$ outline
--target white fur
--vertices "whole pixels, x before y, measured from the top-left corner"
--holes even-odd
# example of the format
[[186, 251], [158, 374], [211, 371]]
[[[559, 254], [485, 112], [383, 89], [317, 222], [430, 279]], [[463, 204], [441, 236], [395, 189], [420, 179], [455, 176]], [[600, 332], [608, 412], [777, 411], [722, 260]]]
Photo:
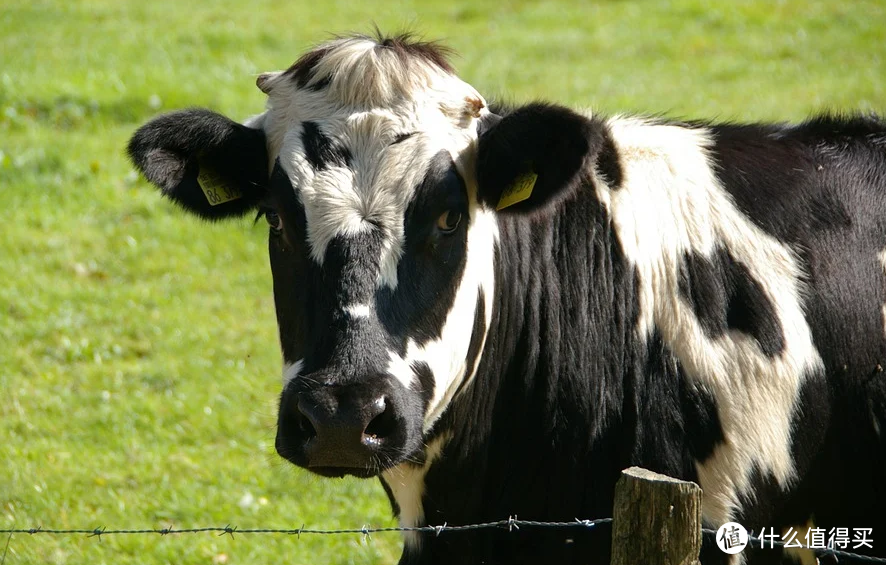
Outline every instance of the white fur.
[[288, 384], [300, 374], [304, 367], [304, 359], [300, 359], [294, 363], [284, 363], [282, 374], [282, 381], [284, 390]]
[[[801, 268], [792, 250], [760, 229], [740, 212], [716, 179], [706, 149], [712, 144], [706, 129], [657, 124], [634, 118], [615, 117], [609, 123], [623, 169], [622, 187], [614, 190], [598, 187], [609, 207], [613, 224], [628, 258], [639, 271], [640, 318], [638, 330], [644, 338], [657, 328], [679, 359], [688, 374], [714, 393], [725, 438], [708, 461], [696, 465], [705, 495], [702, 515], [709, 524], [721, 525], [735, 515], [741, 496], [751, 496], [749, 478], [754, 467], [774, 477], [784, 488], [796, 477], [790, 449], [791, 421], [803, 377], [822, 366], [802, 309]], [[726, 250], [758, 280], [774, 307], [785, 337], [785, 351], [775, 359], [767, 358], [753, 338], [735, 330], [715, 339], [708, 337], [678, 289], [679, 265], [685, 251], [711, 257], [718, 245]]]
[[348, 314], [352, 318], [365, 318], [370, 316], [372, 312], [373, 307], [369, 304], [354, 304], [343, 307], [344, 312]]
[[[414, 373], [408, 361], [392, 351], [388, 351], [389, 362], [386, 371], [397, 379], [404, 387], [411, 388], [415, 377]], [[409, 347], [414, 346], [410, 340]]]
[[[331, 76], [330, 86], [320, 89], [298, 89], [287, 73], [263, 75], [261, 87], [269, 96], [266, 114], [260, 122], [268, 138], [269, 154], [279, 157], [305, 210], [311, 258], [321, 265], [331, 239], [378, 229], [384, 241], [377, 281], [379, 287], [397, 288], [397, 267], [405, 241], [403, 220], [406, 210], [433, 157], [442, 150], [449, 153], [465, 181], [471, 201], [466, 268], [439, 339], [421, 345], [410, 341], [404, 358], [391, 354], [388, 370], [405, 386], [414, 385], [413, 362], [427, 362], [435, 379], [435, 392], [425, 424], [427, 429], [438, 418], [463, 380], [471, 378], [477, 367], [465, 367], [479, 289], [484, 289], [486, 327], [491, 319], [493, 289], [493, 253], [498, 234], [494, 212], [481, 207], [477, 201], [474, 174], [478, 118], [488, 113], [482, 97], [469, 85], [444, 70], [419, 58], [406, 60], [365, 38], [346, 38], [319, 47], [328, 51], [314, 69], [314, 82]], [[325, 136], [348, 149], [353, 158], [349, 167], [332, 165], [316, 171], [307, 160], [302, 142], [303, 122], [314, 121]], [[349, 305], [344, 310], [355, 319], [371, 313], [365, 305]], [[398, 134], [415, 133], [407, 139], [392, 145]]]
[[[878, 254], [878, 258], [880, 262], [884, 269], [884, 275], [886, 275], [886, 250], [883, 250]], [[886, 303], [881, 308], [881, 312], [882, 316], [884, 331], [884, 335], [886, 335]]]
[[433, 373], [435, 388], [423, 426], [426, 432], [442, 414], [463, 381], [472, 379], [479, 363], [479, 354], [473, 366], [467, 367], [465, 361], [471, 340], [479, 290], [483, 289], [485, 313], [484, 334], [481, 338], [481, 353], [491, 319], [494, 287], [493, 255], [495, 242], [498, 236], [497, 224], [493, 212], [476, 206], [468, 236], [467, 262], [451, 308], [448, 313], [439, 339], [429, 341], [421, 345], [411, 339], [407, 343], [406, 355], [402, 358], [391, 352], [388, 371], [404, 383], [412, 382], [414, 378], [411, 367], [416, 363], [426, 363]]
[[[414, 527], [423, 525], [425, 517], [422, 501], [425, 487], [424, 478], [429, 468], [440, 455], [445, 444], [449, 440], [445, 435], [430, 442], [425, 451], [426, 457], [424, 465], [420, 467], [404, 463], [383, 472], [381, 476], [390, 489], [400, 509], [399, 520], [401, 527]], [[420, 544], [420, 536], [413, 532], [406, 532], [403, 537], [406, 545], [416, 549]]]
[[[404, 240], [402, 220], [406, 208], [432, 157], [441, 150], [447, 150], [457, 161], [476, 139], [477, 105], [485, 106], [483, 99], [469, 84], [420, 58], [405, 60], [386, 49], [375, 49], [375, 42], [361, 38], [345, 38], [320, 47], [329, 50], [314, 69], [314, 80], [331, 75], [330, 86], [319, 90], [299, 89], [286, 74], [263, 83], [269, 94], [266, 116], [262, 123], [268, 139], [269, 154], [279, 158], [305, 208], [311, 257], [322, 265], [326, 247], [333, 237], [378, 229], [385, 235], [378, 282], [380, 286], [397, 287], [396, 270]], [[305, 120], [317, 123], [324, 134], [350, 150], [354, 160], [350, 168], [333, 166], [316, 172], [306, 160], [301, 140], [302, 124]], [[418, 134], [401, 143], [391, 145], [398, 135], [414, 132]]]

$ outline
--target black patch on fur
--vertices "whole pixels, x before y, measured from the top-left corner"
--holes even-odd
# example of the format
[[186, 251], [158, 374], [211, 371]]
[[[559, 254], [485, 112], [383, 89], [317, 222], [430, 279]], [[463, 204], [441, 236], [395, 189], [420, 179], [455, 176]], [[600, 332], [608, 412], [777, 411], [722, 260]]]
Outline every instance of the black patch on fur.
[[[159, 187], [164, 195], [188, 211], [206, 219], [214, 220], [245, 215], [254, 209], [265, 195], [268, 187], [266, 142], [264, 132], [239, 124], [220, 114], [204, 109], [190, 109], [165, 114], [157, 117], [138, 129], [130, 140], [127, 150], [131, 160], [150, 182]], [[209, 168], [231, 189], [242, 193], [239, 198], [216, 205], [210, 203], [197, 181], [201, 166]]]
[[308, 88], [317, 91], [327, 87], [331, 79], [327, 76], [321, 77], [315, 80], [314, 79], [315, 68], [322, 59], [328, 53], [329, 48], [318, 48], [308, 52], [301, 57], [286, 71], [299, 88], [304, 88], [314, 80], [314, 81]]
[[293, 363], [306, 356], [306, 344], [308, 336], [308, 312], [310, 287], [307, 283], [311, 265], [305, 241], [306, 233], [306, 223], [304, 209], [298, 201], [289, 177], [282, 168], [278, 157], [270, 179], [270, 205], [283, 221], [284, 231], [279, 234], [269, 230], [269, 254], [273, 283], [275, 307], [284, 362]]
[[604, 136], [603, 142], [596, 162], [596, 170], [601, 179], [612, 189], [615, 189], [622, 185], [623, 174], [617, 150], [608, 128], [603, 130]]
[[317, 170], [323, 170], [331, 166], [348, 167], [352, 159], [350, 152], [344, 147], [335, 143], [323, 133], [315, 122], [307, 121], [302, 123], [302, 140], [308, 162]]
[[740, 208], [760, 227], [782, 240], [799, 243], [819, 232], [848, 230], [854, 215], [870, 204], [865, 188], [877, 183], [886, 173], [886, 122], [874, 116], [845, 116], [823, 115], [797, 125], [777, 124], [720, 124], [708, 125], [713, 135], [714, 144], [710, 151], [721, 182]]
[[785, 349], [785, 337], [773, 304], [760, 284], [743, 264], [732, 260], [727, 253], [723, 259], [726, 264], [727, 275], [733, 286], [726, 307], [726, 323], [727, 327], [741, 331], [754, 337], [765, 354], [770, 357], [778, 356]]
[[[607, 137], [605, 124], [598, 119], [585, 117], [563, 107], [539, 103], [535, 103], [518, 108], [501, 119], [498, 123], [486, 125], [479, 143], [477, 168], [480, 200], [488, 206], [495, 209], [502, 194], [520, 176], [531, 171], [538, 175], [530, 198], [505, 209], [510, 212], [526, 212], [538, 209], [567, 197], [586, 181], [589, 168], [594, 165]], [[613, 174], [611, 158], [604, 164], [607, 174]]]
[[379, 271], [380, 259], [383, 253], [384, 237], [378, 230], [371, 230], [354, 235], [333, 237], [327, 246], [323, 266], [324, 277], [327, 285], [335, 291], [334, 302], [341, 306], [349, 306], [357, 304], [370, 304], [374, 298], [376, 281], [375, 277]]
[[721, 337], [729, 328], [751, 335], [757, 342], [765, 355], [775, 357], [785, 349], [785, 338], [773, 304], [762, 287], [743, 264], [734, 260], [728, 252], [721, 248], [711, 258], [691, 253], [685, 255], [680, 267], [678, 286], [681, 296], [691, 307], [706, 333], [713, 338]]
[[[439, 339], [447, 315], [451, 308], [466, 264], [467, 232], [469, 225], [467, 192], [464, 182], [447, 152], [441, 151], [434, 157], [405, 214], [405, 242], [404, 253], [398, 265], [398, 285], [395, 290], [383, 289], [376, 294], [376, 309], [383, 327], [393, 336], [400, 336], [404, 349], [406, 339], [410, 338], [421, 344], [433, 339]], [[461, 214], [462, 220], [453, 234], [442, 234], [436, 226], [437, 218], [448, 211]]]
[[712, 455], [716, 447], [725, 441], [716, 403], [714, 396], [702, 383], [694, 382], [684, 375], [680, 379], [680, 409], [685, 420], [685, 427], [684, 432], [691, 455], [698, 462], [703, 463]]
[[710, 391], [687, 376], [678, 359], [656, 330], [648, 339], [645, 352], [645, 367], [626, 382], [628, 400], [622, 418], [630, 433], [631, 458], [635, 461], [643, 461], [646, 468], [679, 470], [684, 479], [695, 480], [695, 464], [706, 460], [724, 439], [716, 401]]
[[717, 338], [723, 335], [726, 329], [726, 320], [728, 284], [720, 262], [711, 260], [704, 256], [692, 253], [686, 253], [680, 266], [678, 288], [682, 297], [692, 308], [696, 316], [706, 333], [713, 338]]

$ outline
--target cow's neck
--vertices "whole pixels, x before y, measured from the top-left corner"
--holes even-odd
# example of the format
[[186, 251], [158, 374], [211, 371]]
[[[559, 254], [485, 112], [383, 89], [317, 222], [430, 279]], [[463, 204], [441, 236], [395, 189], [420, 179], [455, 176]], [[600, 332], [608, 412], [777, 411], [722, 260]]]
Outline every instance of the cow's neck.
[[501, 242], [497, 255], [494, 312], [482, 359], [474, 382], [455, 400], [437, 428], [450, 437], [441, 456], [424, 472], [422, 506], [424, 524], [453, 524], [502, 519], [511, 515], [540, 520], [568, 520], [594, 512], [607, 517], [611, 509], [610, 491], [595, 486], [612, 481], [612, 462], [622, 458], [619, 415], [622, 411], [624, 367], [642, 363], [633, 350], [631, 337], [635, 322], [634, 273], [626, 265], [603, 210], [588, 191], [541, 222], [522, 218], [500, 220]]

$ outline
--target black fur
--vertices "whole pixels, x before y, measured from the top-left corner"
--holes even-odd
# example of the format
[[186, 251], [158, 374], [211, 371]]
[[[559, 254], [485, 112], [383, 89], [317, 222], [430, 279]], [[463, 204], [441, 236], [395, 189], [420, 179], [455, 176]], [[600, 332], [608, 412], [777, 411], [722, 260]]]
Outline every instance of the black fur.
[[[299, 465], [310, 466], [305, 439], [313, 433], [298, 416], [299, 406], [307, 400], [327, 415], [335, 415], [336, 398], [343, 417], [359, 420], [362, 416], [353, 399], [371, 401], [370, 388], [384, 397], [397, 427], [383, 438], [387, 444], [379, 455], [379, 461], [405, 459], [419, 465], [424, 457], [419, 426], [435, 390], [433, 375], [427, 366], [419, 363], [411, 368], [418, 378], [415, 386], [407, 389], [386, 375], [389, 350], [404, 356], [408, 339], [421, 343], [439, 336], [465, 264], [469, 222], [466, 187], [447, 152], [440, 152], [431, 162], [405, 217], [406, 246], [398, 267], [397, 290], [376, 288], [384, 225], [355, 235], [334, 237], [327, 246], [321, 267], [307, 255], [304, 207], [279, 164], [275, 167], [268, 203], [283, 220], [283, 234], [271, 233], [271, 257], [281, 341], [287, 363], [303, 359], [302, 372], [281, 394], [277, 444], [280, 454]], [[329, 163], [332, 143], [309, 124], [303, 135], [309, 162], [319, 170]], [[436, 226], [438, 218], [448, 211], [463, 218], [453, 233], [442, 233]], [[344, 306], [372, 304], [371, 314], [355, 319], [342, 310]], [[348, 472], [365, 477], [366, 469], [335, 470], [311, 468], [321, 474]], [[475, 337], [474, 359], [478, 353], [480, 335]]]
[[[705, 461], [724, 440], [713, 393], [687, 380], [678, 362], [656, 334], [644, 347], [631, 331], [636, 315], [636, 278], [622, 258], [606, 217], [587, 182], [571, 188], [555, 206], [548, 206], [532, 217], [502, 216], [493, 322], [477, 378], [453, 404], [438, 428], [453, 434], [442, 458], [427, 472], [425, 506], [427, 523], [470, 522], [515, 514], [564, 521], [577, 512], [588, 518], [611, 515], [611, 492], [619, 469], [636, 464], [685, 479], [695, 479], [694, 461]], [[818, 526], [885, 527], [876, 507], [886, 501], [882, 478], [885, 446], [872, 424], [883, 425], [886, 414], [886, 378], [882, 378], [884, 274], [876, 255], [886, 248], [883, 188], [886, 184], [883, 134], [868, 122], [823, 119], [795, 128], [763, 126], [714, 126], [716, 144], [712, 149], [719, 178], [750, 217], [776, 238], [795, 245], [808, 272], [806, 310], [827, 371], [807, 375], [792, 421], [792, 454], [799, 482], [786, 491], [759, 471], [751, 479], [753, 496], [745, 500], [738, 519], [752, 528], [797, 526], [813, 516]], [[785, 349], [784, 329], [778, 326], [770, 300], [745, 268], [721, 248], [711, 259], [687, 255], [680, 272], [680, 291], [712, 338], [734, 329], [755, 337], [764, 353], [775, 358]], [[602, 529], [576, 535], [534, 531], [453, 534], [447, 537], [425, 536], [420, 553], [405, 552], [401, 564], [463, 563], [608, 563], [608, 531]], [[706, 538], [703, 563], [724, 563], [724, 555]], [[754, 563], [781, 562], [781, 552], [749, 552]], [[812, 154], [828, 164], [825, 180], [817, 167], [795, 167]], [[862, 483], [864, 499], [853, 495]]]
[[332, 142], [327, 136], [322, 133], [316, 123], [308, 121], [303, 123], [302, 139], [308, 161], [316, 170], [323, 170], [331, 165], [345, 167], [349, 165], [352, 158], [348, 149]]
[[[203, 109], [190, 109], [161, 115], [138, 129], [129, 142], [128, 153], [136, 167], [169, 198], [187, 210], [207, 219], [213, 220], [243, 215], [255, 209], [267, 191], [268, 179], [267, 171], [268, 161], [264, 132], [241, 125], [220, 114]], [[213, 206], [208, 200], [197, 180], [201, 167], [208, 168], [222, 178], [227, 186], [242, 193], [240, 198]]]
[[296, 84], [300, 88], [306, 88], [310, 82], [311, 84], [309, 88], [316, 91], [322, 90], [328, 86], [330, 82], [330, 77], [326, 76], [320, 77], [312, 83], [311, 82], [314, 78], [316, 67], [327, 53], [328, 49], [319, 48], [309, 51], [290, 66], [286, 73]]
[[[533, 191], [528, 199], [506, 208], [507, 212], [526, 212], [539, 209], [566, 197], [586, 180], [590, 169], [602, 151], [607, 158], [612, 153], [606, 126], [599, 120], [582, 116], [566, 108], [540, 103], [535, 103], [515, 109], [495, 123], [487, 123], [479, 145], [478, 166], [479, 197], [482, 202], [492, 208], [496, 207], [503, 193], [522, 173], [533, 172], [538, 175]], [[608, 174], [620, 180], [617, 166], [609, 157], [601, 168]]]
[[761, 286], [753, 277], [745, 266], [734, 260], [726, 250], [721, 248], [711, 258], [690, 254], [685, 255], [680, 269], [679, 288], [683, 298], [690, 304], [704, 329], [713, 338], [721, 337], [728, 329], [734, 329], [754, 337], [763, 352], [770, 357], [778, 356], [784, 349], [784, 335], [773, 305]]
[[[398, 350], [405, 353], [405, 340], [409, 337], [422, 344], [432, 339], [439, 339], [448, 310], [451, 305], [466, 262], [467, 231], [469, 226], [467, 190], [448, 153], [441, 151], [432, 160], [425, 176], [407, 210], [405, 224], [406, 246], [405, 253], [398, 266], [398, 285], [396, 290], [384, 289], [378, 292], [375, 299], [380, 321], [386, 332], [399, 337], [402, 345]], [[450, 210], [463, 216], [458, 228], [453, 234], [441, 234], [436, 227], [436, 221], [440, 215]]]

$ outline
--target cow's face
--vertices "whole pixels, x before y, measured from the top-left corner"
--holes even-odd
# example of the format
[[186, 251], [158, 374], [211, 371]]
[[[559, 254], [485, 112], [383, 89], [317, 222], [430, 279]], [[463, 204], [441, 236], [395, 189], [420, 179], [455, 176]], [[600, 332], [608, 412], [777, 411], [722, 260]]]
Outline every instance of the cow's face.
[[[136, 165], [171, 198], [202, 217], [219, 218], [258, 209], [270, 223], [269, 248], [284, 365], [276, 445], [280, 455], [323, 476], [370, 476], [419, 456], [428, 432], [477, 370], [493, 311], [495, 249], [499, 235], [495, 209], [503, 190], [531, 168], [537, 179], [531, 197], [512, 208], [527, 211], [544, 204], [584, 166], [588, 142], [583, 119], [556, 107], [530, 106], [501, 121], [487, 110], [485, 100], [470, 86], [455, 76], [436, 47], [399, 38], [382, 41], [360, 37], [335, 40], [308, 53], [286, 72], [261, 74], [257, 84], [268, 96], [267, 111], [243, 126], [204, 110], [164, 115], [141, 128], [128, 147]], [[543, 131], [531, 131], [539, 123], [547, 124]]]
[[496, 227], [492, 213], [477, 204], [474, 168], [479, 123], [488, 112], [481, 96], [426, 53], [394, 41], [386, 46], [367, 39], [345, 39], [327, 46], [319, 59], [313, 52], [285, 73], [262, 75], [258, 82], [269, 97], [263, 125], [273, 166], [268, 197], [263, 203], [271, 228], [269, 245], [284, 362], [284, 384], [278, 420], [277, 450], [283, 457], [322, 474], [372, 475], [420, 450], [423, 438], [461, 383], [474, 372], [489, 320], [492, 291], [492, 256]]

